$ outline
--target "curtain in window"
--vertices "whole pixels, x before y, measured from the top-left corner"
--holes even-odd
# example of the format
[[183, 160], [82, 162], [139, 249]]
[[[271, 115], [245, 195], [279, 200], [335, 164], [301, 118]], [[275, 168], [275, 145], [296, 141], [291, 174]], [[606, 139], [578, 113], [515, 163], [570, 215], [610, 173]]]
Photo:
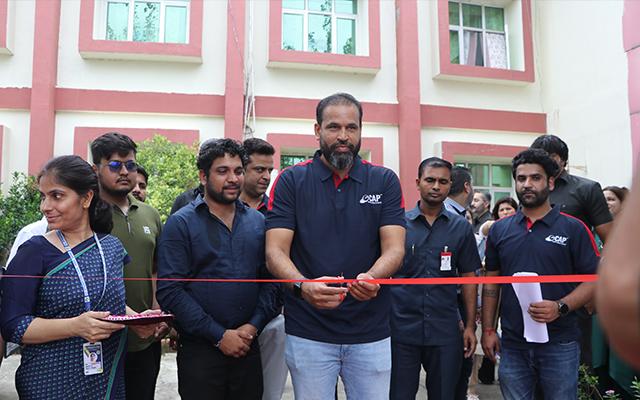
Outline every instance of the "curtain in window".
[[487, 65], [488, 67], [497, 68], [501, 68], [505, 69], [508, 68], [507, 64], [506, 43], [505, 34], [486, 33], [486, 43]]
[[464, 64], [468, 65], [472, 65], [483, 66], [483, 59], [482, 42], [481, 40], [482, 36], [482, 32], [470, 31], [464, 30]]

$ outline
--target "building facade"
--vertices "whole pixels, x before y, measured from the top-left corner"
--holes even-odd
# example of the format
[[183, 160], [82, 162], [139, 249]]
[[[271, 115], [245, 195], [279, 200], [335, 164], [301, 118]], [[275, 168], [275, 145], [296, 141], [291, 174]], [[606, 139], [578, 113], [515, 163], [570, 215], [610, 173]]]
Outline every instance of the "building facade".
[[0, 0], [0, 178], [5, 183], [14, 171], [36, 173], [51, 156], [74, 153], [87, 158], [90, 140], [107, 131], [118, 130], [140, 141], [159, 133], [184, 144], [219, 136], [241, 139], [247, 135], [266, 139], [277, 148], [276, 168], [310, 156], [318, 145], [312, 132], [316, 101], [337, 91], [353, 93], [364, 104], [363, 155], [373, 162], [386, 165], [399, 174], [407, 201], [416, 201], [415, 181], [417, 164], [425, 157], [438, 156], [472, 168], [476, 185], [499, 197], [512, 192], [509, 159], [543, 133], [560, 135], [570, 146], [570, 172], [597, 180], [604, 185], [627, 185], [631, 179], [633, 160], [640, 147], [640, 27], [630, 21], [640, 19], [640, 3], [633, 0], [459, 0], [27, 0]]

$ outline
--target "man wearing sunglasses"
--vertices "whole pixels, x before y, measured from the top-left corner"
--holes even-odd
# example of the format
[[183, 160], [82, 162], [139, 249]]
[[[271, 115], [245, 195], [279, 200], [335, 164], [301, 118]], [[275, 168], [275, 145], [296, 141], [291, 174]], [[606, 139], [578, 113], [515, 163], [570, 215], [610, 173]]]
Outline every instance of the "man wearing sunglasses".
[[[120, 239], [132, 261], [124, 267], [124, 278], [144, 278], [145, 280], [125, 281], [126, 302], [128, 306], [137, 312], [148, 313], [159, 309], [155, 296], [155, 286], [150, 279], [156, 275], [156, 246], [162, 227], [159, 214], [154, 208], [138, 200], [130, 194], [137, 181], [136, 144], [128, 136], [112, 132], [103, 135], [94, 140], [90, 146], [95, 169], [99, 178], [101, 198], [113, 206], [113, 229], [111, 234]], [[161, 348], [159, 339], [168, 332], [168, 326], [164, 323], [141, 328], [129, 330], [127, 354], [125, 361], [125, 380], [126, 398], [140, 400], [153, 399], [160, 366]]]

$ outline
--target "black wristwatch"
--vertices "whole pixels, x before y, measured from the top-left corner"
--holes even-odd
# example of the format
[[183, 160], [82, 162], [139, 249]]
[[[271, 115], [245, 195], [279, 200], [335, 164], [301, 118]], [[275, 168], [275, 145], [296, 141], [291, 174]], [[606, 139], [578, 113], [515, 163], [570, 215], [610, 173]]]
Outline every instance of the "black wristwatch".
[[293, 284], [293, 292], [295, 297], [300, 299], [304, 298], [302, 296], [302, 286], [303, 282], [296, 282], [294, 283]]
[[561, 301], [557, 301], [558, 308], [559, 314], [562, 317], [566, 316], [569, 312], [569, 306], [563, 302]]

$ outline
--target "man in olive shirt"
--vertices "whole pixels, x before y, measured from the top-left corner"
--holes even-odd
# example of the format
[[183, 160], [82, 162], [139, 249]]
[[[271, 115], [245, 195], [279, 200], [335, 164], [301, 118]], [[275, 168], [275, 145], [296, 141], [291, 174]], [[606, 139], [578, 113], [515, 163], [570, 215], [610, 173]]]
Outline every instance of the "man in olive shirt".
[[[101, 198], [113, 206], [113, 229], [111, 233], [120, 240], [131, 258], [131, 262], [124, 268], [124, 278], [144, 278], [145, 280], [125, 280], [126, 301], [128, 306], [137, 312], [159, 308], [155, 299], [155, 286], [151, 280], [155, 275], [155, 264], [156, 244], [161, 232], [162, 226], [158, 212], [150, 206], [134, 198], [130, 193], [136, 183], [137, 165], [135, 161], [136, 145], [129, 137], [116, 133], [106, 133], [91, 143], [92, 156], [101, 186]], [[158, 339], [169, 330], [166, 324], [155, 326], [155, 331], [137, 332], [129, 331], [127, 353], [125, 363], [125, 386], [127, 399], [141, 400], [154, 398], [155, 387], [160, 365], [161, 348]]]

